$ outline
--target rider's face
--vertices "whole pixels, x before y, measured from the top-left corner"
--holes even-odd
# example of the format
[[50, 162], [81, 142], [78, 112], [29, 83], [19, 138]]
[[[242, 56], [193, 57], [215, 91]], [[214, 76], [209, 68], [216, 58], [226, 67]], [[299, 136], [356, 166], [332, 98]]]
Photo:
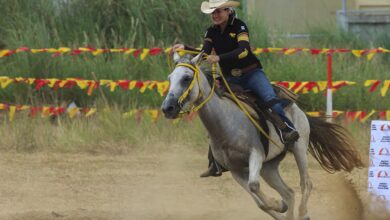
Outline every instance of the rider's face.
[[216, 9], [211, 15], [212, 20], [214, 25], [219, 25], [223, 24], [227, 22], [229, 18], [229, 10], [227, 9]]

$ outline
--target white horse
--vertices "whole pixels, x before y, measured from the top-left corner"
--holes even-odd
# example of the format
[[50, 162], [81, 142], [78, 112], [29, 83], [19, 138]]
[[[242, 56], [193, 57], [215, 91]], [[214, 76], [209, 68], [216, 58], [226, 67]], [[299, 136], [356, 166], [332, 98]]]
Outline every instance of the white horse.
[[[224, 167], [231, 171], [233, 177], [253, 198], [259, 207], [275, 219], [294, 219], [294, 192], [282, 179], [279, 173], [279, 165], [286, 153], [285, 149], [272, 125], [268, 120], [270, 141], [268, 155], [266, 152], [257, 129], [244, 112], [231, 100], [214, 93], [215, 80], [211, 82], [206, 75], [202, 73], [197, 64], [201, 59], [199, 55], [194, 58], [190, 57], [175, 58], [176, 66], [168, 78], [170, 83], [169, 91], [161, 107], [166, 117], [171, 119], [177, 118], [182, 110], [195, 107], [199, 112], [200, 118], [209, 133], [211, 149], [215, 160]], [[300, 135], [299, 141], [287, 146], [287, 150], [293, 153], [300, 173], [300, 182], [302, 197], [299, 209], [299, 219], [310, 220], [307, 209], [307, 203], [312, 187], [308, 172], [307, 150], [313, 155], [325, 170], [332, 172], [343, 170], [350, 171], [354, 168], [363, 166], [353, 141], [347, 130], [336, 124], [327, 122], [321, 119], [307, 116], [295, 103], [285, 109], [287, 115], [294, 124]], [[282, 200], [271, 198], [264, 194], [260, 186], [260, 175], [267, 183], [281, 195]]]

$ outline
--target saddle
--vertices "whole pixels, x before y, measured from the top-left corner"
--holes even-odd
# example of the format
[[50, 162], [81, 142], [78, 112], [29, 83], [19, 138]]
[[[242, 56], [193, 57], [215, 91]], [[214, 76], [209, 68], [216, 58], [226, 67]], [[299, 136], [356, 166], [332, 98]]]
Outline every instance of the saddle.
[[[269, 133], [269, 128], [266, 121], [271, 121], [277, 131], [282, 125], [278, 123], [283, 123], [278, 116], [276, 116], [268, 110], [268, 108], [265, 104], [261, 102], [255, 94], [250, 91], [244, 90], [241, 86], [235, 85], [229, 85], [232, 91], [251, 116], [256, 120], [266, 133]], [[297, 94], [282, 86], [278, 85], [272, 85], [274, 90], [282, 105], [284, 109], [296, 102], [298, 98]], [[221, 86], [218, 90], [222, 96], [230, 99], [234, 102], [232, 95], [230, 94], [225, 86]], [[260, 133], [261, 140], [265, 149], [267, 156], [269, 149], [269, 141], [264, 135]], [[277, 132], [278, 134], [281, 132]]]
[[[256, 95], [250, 91], [244, 90], [241, 86], [235, 85], [229, 85], [231, 90], [246, 108], [252, 117], [259, 120], [260, 115], [263, 115], [268, 119], [272, 120], [268, 114], [263, 114], [268, 112], [266, 105], [260, 101]], [[284, 108], [291, 105], [297, 101], [299, 95], [284, 87], [276, 84], [277, 85], [272, 85], [275, 92], [283, 107]], [[219, 93], [223, 96], [228, 98], [234, 101], [232, 95], [230, 94], [225, 86], [220, 86]]]

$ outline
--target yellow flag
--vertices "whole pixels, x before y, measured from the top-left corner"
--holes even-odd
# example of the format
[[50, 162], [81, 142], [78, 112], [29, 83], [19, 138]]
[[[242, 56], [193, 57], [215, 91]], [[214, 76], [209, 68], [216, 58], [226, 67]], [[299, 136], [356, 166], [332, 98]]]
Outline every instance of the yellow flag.
[[67, 110], [67, 112], [70, 118], [74, 118], [75, 116], [79, 114], [79, 108], [75, 107], [73, 108], [71, 108]]
[[109, 51], [113, 53], [119, 53], [125, 51], [122, 49], [110, 49]]
[[353, 50], [351, 51], [353, 55], [357, 57], [361, 57], [363, 52], [365, 51], [363, 50]]
[[71, 51], [71, 49], [66, 47], [61, 47], [57, 50], [62, 53], [66, 53]]
[[157, 88], [158, 92], [162, 97], [165, 94], [169, 87], [169, 82], [167, 81], [163, 81], [165, 82], [161, 82], [157, 83]]
[[382, 97], [386, 96], [386, 94], [390, 86], [390, 80], [385, 80], [384, 83], [383, 87], [381, 89], [381, 95]]
[[87, 48], [79, 48], [77, 49], [84, 52], [88, 52], [92, 50], [91, 49]]
[[16, 110], [16, 106], [9, 106], [9, 120], [12, 121], [13, 121]]
[[142, 84], [144, 85], [140, 88], [140, 92], [143, 93], [144, 93], [146, 89], [151, 82], [150, 81], [146, 81]]
[[97, 49], [91, 53], [95, 56], [98, 55], [103, 54], [104, 50], [102, 49]]
[[77, 84], [80, 88], [81, 89], [86, 89], [88, 86], [89, 80], [75, 80]]
[[141, 60], [144, 60], [149, 53], [150, 49], [144, 48], [143, 51], [140, 56]]
[[306, 111], [307, 115], [314, 117], [319, 117], [320, 116], [320, 112], [307, 112]]
[[326, 48], [322, 48], [324, 49], [321, 49], [320, 53], [322, 54], [326, 53], [331, 49]]
[[253, 54], [258, 55], [264, 51], [263, 48], [257, 48], [253, 51], [252, 52]]
[[31, 49], [29, 50], [33, 53], [38, 53], [43, 52], [46, 50], [42, 49]]
[[137, 49], [131, 48], [125, 52], [126, 55], [131, 54]]
[[367, 55], [367, 59], [370, 60], [372, 60], [375, 55], [377, 52], [376, 51], [372, 51], [368, 53], [370, 54]]
[[3, 57], [11, 51], [9, 50], [0, 50], [0, 58]]
[[169, 47], [164, 50], [165, 53], [169, 53], [172, 49], [173, 48]]
[[49, 83], [48, 86], [52, 88], [53, 88], [55, 84], [58, 80], [59, 79], [51, 78], [53, 79], [48, 79]]
[[288, 55], [296, 53], [298, 51], [295, 49], [288, 49], [283, 53], [286, 55]]
[[46, 117], [50, 116], [50, 107], [44, 106], [42, 109], [42, 117]]
[[97, 109], [96, 108], [92, 108], [86, 113], [85, 117], [89, 117], [95, 113], [96, 113]]
[[159, 114], [159, 110], [156, 110], [152, 109], [154, 110], [149, 110], [147, 111], [148, 115], [153, 119], [151, 120], [155, 122], [157, 119]]
[[282, 51], [282, 48], [268, 48], [270, 52], [275, 52]]
[[137, 84], [137, 81], [135, 80], [133, 80], [129, 82], [129, 90], [130, 90], [134, 89], [136, 84]]
[[365, 122], [377, 111], [373, 110], [363, 118], [360, 120], [363, 124]]
[[14, 81], [14, 80], [8, 77], [0, 77], [0, 84], [2, 89], [3, 87], [3, 89], [7, 87], [8, 85]]
[[[301, 82], [300, 86], [297, 88], [296, 87], [294, 92], [296, 92], [296, 93], [302, 90], [302, 88], [306, 86], [308, 83], [309, 82]], [[307, 91], [305, 92], [306, 91], [302, 91], [303, 93], [307, 93]]]
[[379, 80], [367, 80], [364, 82], [364, 86], [367, 87], [373, 84]]

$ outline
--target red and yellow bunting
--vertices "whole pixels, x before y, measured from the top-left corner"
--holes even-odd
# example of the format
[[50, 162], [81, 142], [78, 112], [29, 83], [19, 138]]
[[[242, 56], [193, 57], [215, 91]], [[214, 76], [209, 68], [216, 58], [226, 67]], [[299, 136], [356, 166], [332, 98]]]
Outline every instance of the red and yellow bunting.
[[12, 105], [1, 103], [0, 104], [0, 110], [4, 111], [8, 111], [9, 120], [12, 121], [14, 118], [16, 112], [23, 111], [28, 111], [29, 116], [34, 117], [40, 115], [41, 117], [45, 117], [63, 115], [65, 114], [71, 118], [73, 118], [77, 116], [82, 116], [89, 117], [95, 113], [96, 113], [96, 108], [80, 108], [76, 107], [70, 108], [59, 107], [49, 106], [39, 106], [39, 107], [24, 105]]
[[380, 92], [381, 96], [386, 96], [387, 93], [390, 87], [390, 80], [367, 80], [364, 82], [364, 86], [366, 87], [370, 87], [369, 93], [370, 92], [376, 91], [377, 87], [381, 86]]
[[[333, 118], [343, 118], [345, 122], [351, 122], [351, 121], [363, 123], [367, 122], [369, 120], [374, 120], [378, 119], [385, 120], [390, 120], [390, 110], [385, 110], [381, 111], [377, 110], [365, 111], [337, 111], [336, 109], [333, 113]], [[135, 117], [139, 123], [144, 115], [145, 115], [155, 121], [157, 120], [159, 116], [163, 116], [159, 109], [146, 110], [142, 109], [138, 110], [139, 109], [135, 109], [123, 114], [124, 118]], [[197, 117], [197, 112], [192, 113], [187, 115], [180, 119], [174, 120], [175, 123], [179, 120], [190, 121]], [[316, 117], [322, 116], [326, 116], [325, 112], [315, 111], [317, 112], [306, 112], [308, 115]]]
[[[24, 105], [12, 105], [0, 103], [0, 111], [4, 111], [8, 112], [8, 116], [10, 121], [14, 119], [16, 112], [26, 111], [30, 117], [34, 117], [39, 116], [44, 117], [57, 116], [64, 115], [70, 118], [81, 117], [89, 117], [98, 112], [96, 108], [85, 108], [76, 107], [70, 108], [50, 106], [40, 106], [40, 107]], [[370, 111], [333, 111], [333, 118], [339, 118], [343, 117], [345, 122], [355, 121], [363, 123], [369, 120], [379, 119], [386, 120], [390, 120], [390, 110], [372, 110]], [[123, 118], [135, 118], [136, 122], [141, 122], [145, 117], [149, 118], [151, 121], [155, 122], [163, 115], [159, 109], [133, 109], [129, 111], [122, 114]], [[173, 121], [175, 123], [181, 120], [187, 121], [191, 121], [198, 116], [196, 112], [192, 112], [192, 113], [185, 115], [181, 118]], [[320, 116], [325, 116], [325, 112], [306, 112], [308, 115], [317, 117]]]
[[[33, 54], [45, 53], [49, 53], [53, 57], [57, 57], [63, 55], [70, 55], [91, 54], [94, 56], [111, 53], [121, 53], [125, 55], [130, 55], [136, 58], [140, 58], [142, 60], [149, 56], [154, 56], [160, 54], [165, 54], [171, 51], [171, 47], [165, 48], [156, 47], [150, 48], [124, 48], [102, 49], [91, 47], [82, 47], [74, 49], [66, 47], [54, 48], [48, 48], [36, 49], [25, 47], [21, 47], [16, 49], [6, 49], [0, 50], [0, 58], [10, 56], [14, 54], [25, 52]], [[357, 57], [361, 57], [366, 56], [367, 59], [370, 60], [377, 54], [386, 53], [390, 53], [390, 49], [380, 48], [366, 49], [336, 49], [324, 48], [320, 49], [314, 48], [252, 48], [253, 53], [257, 55], [264, 53], [278, 53], [286, 55], [289, 55], [301, 53], [308, 53], [314, 55], [334, 53], [349, 53]]]
[[[82, 90], [86, 90], [88, 95], [92, 95], [93, 91], [100, 87], [107, 87], [112, 93], [118, 88], [125, 90], [131, 90], [138, 89], [142, 94], [147, 90], [157, 90], [161, 97], [165, 95], [169, 88], [169, 81], [161, 81], [149, 80], [145, 81], [135, 80], [111, 80], [105, 79], [97, 80], [88, 80], [76, 78], [59, 79], [55, 78], [45, 79], [25, 78], [21, 77], [12, 78], [5, 76], [0, 76], [0, 88], [5, 89], [13, 83], [18, 84], [24, 83], [25, 84], [34, 86], [36, 90], [40, 90], [41, 88], [46, 86], [55, 90], [59, 88], [71, 89], [77, 87]], [[315, 93], [326, 91], [327, 87], [327, 81], [300, 81], [296, 82], [288, 81], [279, 81], [271, 83], [281, 85], [297, 93], [306, 94], [310, 92]], [[386, 96], [390, 86], [390, 80], [366, 80], [363, 85], [366, 87], [370, 87], [369, 92], [373, 92], [379, 87], [381, 96]], [[352, 86], [357, 84], [356, 82], [348, 81], [335, 81], [331, 83], [334, 92], [346, 86]]]
[[147, 90], [156, 90], [162, 97], [168, 89], [169, 85], [169, 81], [158, 81], [150, 80], [146, 81], [132, 80], [108, 80], [104, 79], [96, 81], [97, 80], [87, 80], [75, 78], [59, 79], [55, 78], [45, 79], [25, 78], [19, 77], [15, 78], [11, 78], [4, 76], [0, 76], [0, 87], [3, 89], [7, 88], [12, 82], [18, 84], [23, 83], [34, 86], [36, 90], [40, 90], [42, 87], [46, 86], [53, 89], [63, 88], [70, 89], [77, 87], [83, 90], [87, 90], [87, 95], [92, 95], [94, 90], [100, 87], [107, 87], [113, 93], [118, 87], [124, 90], [131, 90], [138, 89], [142, 94]]

